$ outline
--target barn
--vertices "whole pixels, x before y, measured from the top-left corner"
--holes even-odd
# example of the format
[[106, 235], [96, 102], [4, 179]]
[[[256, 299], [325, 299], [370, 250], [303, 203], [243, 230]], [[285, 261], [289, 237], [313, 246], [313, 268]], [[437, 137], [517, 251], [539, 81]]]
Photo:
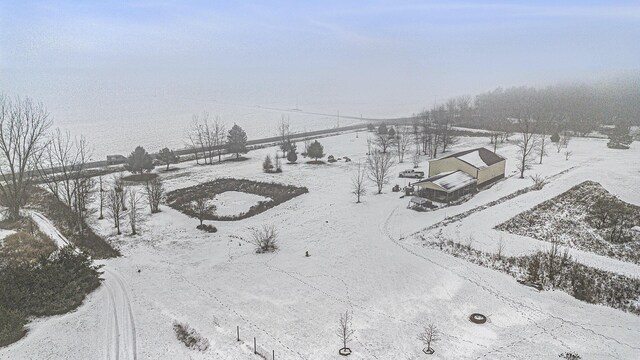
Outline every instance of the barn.
[[476, 148], [454, 154], [438, 159], [429, 161], [429, 177], [414, 184], [416, 186], [418, 195], [439, 202], [449, 202], [471, 193], [475, 193], [479, 187], [486, 186], [504, 177], [505, 171], [506, 159], [485, 148]]
[[429, 178], [447, 172], [462, 171], [469, 175], [477, 180], [477, 187], [483, 187], [505, 177], [505, 171], [506, 159], [503, 157], [485, 148], [481, 147], [460, 152], [438, 159], [429, 161]]
[[449, 202], [457, 199], [463, 196], [477, 191], [477, 180], [463, 171], [458, 170], [442, 173], [418, 182], [414, 184], [417, 188], [417, 194], [422, 197], [439, 202]]

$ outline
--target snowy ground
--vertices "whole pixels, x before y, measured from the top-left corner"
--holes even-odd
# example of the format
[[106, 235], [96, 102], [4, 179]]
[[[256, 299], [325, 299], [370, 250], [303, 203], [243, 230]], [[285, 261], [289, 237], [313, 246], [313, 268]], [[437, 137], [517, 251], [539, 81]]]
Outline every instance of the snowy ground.
[[[355, 161], [323, 165], [285, 164], [282, 174], [263, 174], [260, 167], [263, 157], [276, 151], [270, 148], [249, 153], [251, 160], [208, 167], [182, 163], [178, 174], [167, 175], [168, 191], [231, 175], [261, 181], [272, 181], [308, 187], [310, 192], [250, 218], [233, 222], [212, 222], [220, 231], [212, 235], [195, 229], [198, 221], [166, 206], [154, 216], [146, 215], [138, 236], [117, 236], [107, 221], [95, 222], [96, 230], [121, 247], [124, 256], [104, 262], [106, 270], [118, 274], [122, 300], [116, 302], [130, 307], [136, 354], [121, 354], [119, 359], [260, 359], [252, 353], [253, 337], [257, 338], [258, 348], [269, 360], [274, 349], [277, 359], [339, 359], [340, 341], [335, 334], [340, 312], [353, 311], [355, 337], [350, 346], [354, 352], [350, 359], [418, 359], [427, 357], [415, 336], [431, 321], [442, 330], [442, 339], [435, 344], [432, 359], [552, 359], [566, 351], [576, 351], [586, 359], [640, 359], [640, 317], [617, 310], [581, 302], [562, 292], [539, 292], [520, 285], [511, 277], [423, 247], [413, 234], [442, 220], [530, 185], [532, 180], [515, 177], [515, 146], [500, 146], [497, 152], [508, 158], [507, 178], [461, 205], [421, 213], [406, 209], [408, 199], [390, 191], [392, 184], [406, 185], [411, 179], [394, 178], [382, 195], [375, 195], [372, 183], [363, 204], [355, 204], [351, 189], [351, 175], [367, 149], [365, 134], [351, 134], [322, 139], [326, 154], [349, 157]], [[554, 178], [543, 190], [529, 193], [477, 213], [444, 228], [449, 236], [464, 238], [473, 234], [475, 248], [493, 252], [501, 236], [508, 254], [527, 253], [548, 245], [542, 242], [493, 230], [495, 225], [586, 180], [595, 180], [625, 201], [639, 205], [640, 148], [636, 142], [628, 152], [606, 149], [606, 139], [573, 139], [570, 145], [573, 155], [567, 162], [563, 154], [551, 153], [541, 165], [535, 165], [530, 174], [552, 175], [571, 168], [567, 173]], [[62, 359], [113, 358], [113, 328], [108, 287], [104, 286], [92, 294], [76, 312], [34, 321], [26, 338], [0, 351], [1, 359]], [[273, 223], [280, 233], [280, 250], [273, 254], [257, 254], [247, 241], [251, 227]], [[211, 346], [204, 354], [189, 350], [176, 340], [172, 327], [173, 320], [184, 321], [210, 340]], [[640, 277], [640, 266], [574, 250], [579, 262]], [[463, 138], [454, 151], [488, 144], [487, 138]], [[489, 322], [481, 326], [467, 321], [472, 312], [488, 314]], [[394, 173], [410, 168], [411, 164], [397, 165]], [[241, 342], [235, 342], [236, 326], [240, 327]], [[420, 168], [427, 171], [426, 158]]]

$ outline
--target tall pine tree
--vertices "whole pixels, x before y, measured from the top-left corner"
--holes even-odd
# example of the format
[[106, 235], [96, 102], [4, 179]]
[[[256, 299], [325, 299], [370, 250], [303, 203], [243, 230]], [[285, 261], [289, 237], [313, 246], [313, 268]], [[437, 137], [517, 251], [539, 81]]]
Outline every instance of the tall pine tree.
[[235, 153], [238, 159], [240, 153], [247, 153], [248, 151], [246, 147], [247, 141], [247, 136], [245, 131], [241, 127], [236, 124], [229, 130], [227, 137], [227, 148], [230, 153]]

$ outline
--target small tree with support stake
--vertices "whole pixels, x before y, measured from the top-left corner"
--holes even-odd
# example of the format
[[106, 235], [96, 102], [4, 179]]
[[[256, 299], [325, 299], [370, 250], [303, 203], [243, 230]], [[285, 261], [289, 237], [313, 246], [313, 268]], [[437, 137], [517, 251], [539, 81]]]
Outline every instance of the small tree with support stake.
[[418, 334], [417, 338], [427, 347], [422, 350], [426, 354], [432, 354], [436, 351], [430, 346], [439, 339], [440, 332], [433, 323], [432, 323], [425, 327], [422, 333]]
[[351, 354], [351, 349], [347, 347], [348, 342], [350, 341], [355, 331], [352, 328], [352, 316], [349, 311], [345, 311], [345, 313], [341, 315], [337, 332], [337, 334], [341, 339], [343, 343], [343, 347], [339, 350], [339, 354], [343, 356], [347, 356]]

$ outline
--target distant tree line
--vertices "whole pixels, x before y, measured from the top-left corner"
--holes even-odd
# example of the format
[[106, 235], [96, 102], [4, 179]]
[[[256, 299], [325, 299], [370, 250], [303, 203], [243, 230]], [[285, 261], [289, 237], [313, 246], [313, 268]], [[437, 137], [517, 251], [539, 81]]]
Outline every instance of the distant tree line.
[[626, 126], [633, 125], [640, 125], [640, 77], [590, 84], [565, 84], [550, 86], [543, 88], [524, 87], [500, 88], [479, 94], [472, 100], [467, 96], [449, 100], [445, 108], [450, 113], [449, 102], [457, 103], [457, 111], [454, 115], [456, 125], [483, 128], [505, 133], [518, 131], [516, 120], [527, 115], [535, 120], [547, 123], [544, 129], [551, 133], [567, 131], [580, 136], [584, 136], [605, 124]]

